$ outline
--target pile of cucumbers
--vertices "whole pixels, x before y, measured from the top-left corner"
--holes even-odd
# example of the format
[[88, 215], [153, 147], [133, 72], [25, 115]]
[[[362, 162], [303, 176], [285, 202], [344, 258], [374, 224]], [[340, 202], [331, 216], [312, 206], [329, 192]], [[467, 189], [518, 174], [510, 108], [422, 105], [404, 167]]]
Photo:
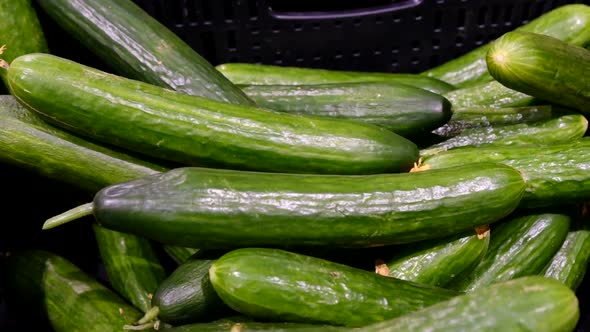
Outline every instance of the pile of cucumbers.
[[[19, 220], [41, 226], [45, 234], [81, 224], [80, 232], [92, 232], [107, 280], [99, 280], [65, 254], [43, 248], [5, 248], [0, 274], [5, 282], [6, 304], [26, 312], [28, 319], [48, 322], [55, 332], [144, 330], [197, 331], [574, 331], [580, 319], [580, 302], [576, 294], [590, 261], [590, 139], [587, 135], [590, 101], [590, 5], [575, 4], [561, 6], [460, 57], [422, 73], [375, 73], [238, 63], [214, 66], [130, 0], [0, 0], [0, 75], [8, 93], [0, 96], [0, 162], [81, 191], [89, 200], [42, 220]], [[36, 11], [40, 10], [109, 66], [106, 71], [51, 53]]]

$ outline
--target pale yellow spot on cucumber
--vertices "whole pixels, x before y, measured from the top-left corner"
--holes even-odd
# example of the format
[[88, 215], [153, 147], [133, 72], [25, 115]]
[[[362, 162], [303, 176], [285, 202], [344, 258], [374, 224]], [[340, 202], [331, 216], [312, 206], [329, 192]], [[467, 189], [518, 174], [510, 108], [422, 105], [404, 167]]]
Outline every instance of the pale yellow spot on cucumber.
[[231, 327], [230, 332], [240, 332], [242, 329], [242, 325], [241, 323], [237, 323], [235, 324]]

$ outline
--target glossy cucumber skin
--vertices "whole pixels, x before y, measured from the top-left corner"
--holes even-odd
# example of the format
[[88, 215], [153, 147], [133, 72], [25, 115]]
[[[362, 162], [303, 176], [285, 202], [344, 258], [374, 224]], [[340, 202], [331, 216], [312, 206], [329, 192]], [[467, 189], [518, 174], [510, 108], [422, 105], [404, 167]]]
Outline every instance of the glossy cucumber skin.
[[442, 126], [432, 131], [433, 133], [442, 137], [448, 138], [456, 136], [462, 133], [465, 129], [493, 127], [519, 124], [524, 123], [534, 123], [539, 121], [548, 120], [557, 116], [553, 111], [552, 105], [540, 105], [538, 106], [510, 107], [502, 108], [484, 108], [464, 109], [453, 113], [450, 120]]
[[362, 247], [410, 242], [449, 235], [496, 221], [509, 214], [517, 205], [524, 191], [524, 182], [519, 172], [508, 166], [497, 164], [469, 164], [471, 165], [436, 171], [362, 176], [312, 175], [251, 172], [185, 167], [104, 188], [94, 198], [94, 215], [98, 223], [107, 228], [139, 235], [164, 243], [189, 247], [210, 248], [234, 248], [238, 246], [307, 245]]
[[400, 73], [360, 72], [297, 67], [244, 63], [225, 63], [214, 67], [235, 84], [240, 85], [303, 85], [337, 83], [366, 82], [395, 82], [414, 86], [434, 93], [441, 94], [455, 89], [455, 87], [445, 82], [432, 78], [421, 75]]
[[354, 331], [353, 329], [349, 329], [338, 326], [299, 323], [285, 322], [278, 322], [274, 323], [270, 322], [212, 322], [210, 323], [198, 323], [178, 326], [165, 330], [169, 332], [254, 332], [264, 331], [281, 332], [305, 332], [328, 331]]
[[420, 151], [420, 156], [426, 156], [461, 147], [472, 146], [478, 147], [491, 144], [496, 145], [511, 145], [544, 144], [568, 142], [582, 138], [588, 129], [588, 121], [582, 114], [567, 114], [550, 119], [529, 123], [521, 123], [512, 125], [465, 129], [461, 134], [429, 147]]
[[579, 230], [575, 231], [570, 231], [567, 236], [561, 247], [549, 262], [542, 272], [544, 276], [558, 280], [575, 291], [581, 283], [584, 278], [590, 259], [590, 231], [586, 230]]
[[491, 284], [509, 280], [524, 276], [536, 275], [540, 273], [553, 256], [560, 248], [568, 233], [570, 225], [570, 218], [565, 215], [545, 213], [541, 214], [533, 214], [516, 217], [491, 226], [492, 234], [488, 250], [479, 264], [465, 277], [452, 283], [449, 288], [465, 292], [469, 292], [486, 287]]
[[586, 88], [590, 85], [590, 52], [582, 47], [569, 44], [552, 37], [531, 33], [513, 31], [503, 35], [493, 43], [487, 54], [486, 61], [490, 73], [498, 82], [507, 87], [547, 101], [575, 109], [583, 113], [590, 113], [590, 89]]
[[124, 76], [178, 91], [187, 94], [235, 104], [254, 105], [241, 90], [224, 77], [205, 59], [196, 52], [177, 35], [159, 22], [130, 0], [78, 0], [74, 1], [64, 0], [39, 0], [40, 7], [69, 34], [73, 36], [111, 67]]
[[378, 125], [405, 137], [410, 137], [436, 128], [446, 123], [451, 117], [450, 103], [443, 97], [437, 94], [411, 86], [394, 82], [356, 82], [349, 83], [306, 85], [251, 85], [242, 87], [243, 91], [261, 107], [294, 114], [310, 115], [334, 118], [341, 118], [353, 121]]
[[194, 254], [198, 252], [198, 249], [169, 245], [164, 245], [163, 247], [166, 252], [176, 263], [181, 264], [185, 262], [187, 260]]
[[388, 270], [388, 276], [434, 286], [440, 287], [444, 287], [454, 279], [462, 274], [466, 273], [477, 264], [478, 264], [486, 252], [489, 244], [490, 239], [489, 232], [482, 235], [481, 238], [472, 231], [464, 234], [435, 241], [430, 241], [423, 243], [409, 244], [407, 249], [398, 253], [386, 263]]
[[[35, 10], [32, 5], [30, 0], [6, 0], [0, 2], [0, 34], [0, 46], [5, 45], [5, 48], [1, 54], [0, 58], [9, 64], [19, 56], [30, 53], [47, 53], [49, 52], [46, 40]], [[0, 70], [0, 77], [7, 86], [5, 70]]]
[[[544, 14], [528, 23], [516, 28], [517, 31], [524, 31], [548, 35], [559, 39], [571, 44], [581, 46], [590, 42], [590, 6], [579, 4], [570, 4], [561, 6], [549, 12]], [[480, 83], [491, 81], [494, 79], [489, 75], [486, 63], [486, 54], [490, 47], [491, 43], [489, 43], [473, 50], [463, 55], [446, 62], [441, 65], [423, 72], [424, 75], [442, 80], [451, 84], [459, 88], [463, 88]]]
[[528, 276], [489, 286], [454, 298], [394, 319], [381, 322], [354, 330], [360, 332], [391, 332], [430, 331], [435, 332], [508, 331], [573, 332], [580, 317], [579, 302], [574, 292], [562, 284], [554, 280], [538, 276]]
[[151, 306], [151, 297], [154, 293], [160, 284], [166, 278], [166, 273], [154, 252], [149, 241], [145, 239], [134, 235], [112, 231], [101, 227], [97, 225], [93, 225], [94, 232], [103, 264], [107, 273], [110, 285], [120, 294], [130, 301], [133, 305], [144, 312], [148, 311]]
[[219, 258], [209, 270], [211, 283], [216, 291], [224, 302], [238, 312], [256, 318], [267, 320], [312, 323], [349, 326], [360, 326], [395, 317], [456, 296], [458, 293], [448, 290], [383, 276], [370, 272], [308, 256], [277, 249], [251, 248], [233, 250]]
[[468, 108], [496, 108], [519, 107], [535, 105], [538, 101], [533, 97], [526, 94], [509, 88], [496, 81], [490, 81], [477, 84], [467, 87], [451, 91], [442, 95], [451, 102], [452, 110], [457, 111]]
[[9, 289], [31, 311], [39, 310], [49, 321], [55, 332], [102, 332], [121, 331], [124, 325], [129, 324], [141, 317], [141, 313], [134, 307], [126, 302], [112, 291], [92, 278], [69, 261], [62, 257], [49, 252], [37, 250], [33, 250], [11, 254], [7, 262], [7, 273]]
[[9, 71], [9, 78], [16, 97], [30, 108], [43, 115], [46, 120], [84, 136], [109, 144], [164, 160], [186, 165], [211, 166], [276, 172], [358, 174], [407, 171], [418, 158], [418, 148], [411, 141], [381, 127], [342, 120], [300, 116], [219, 102], [189, 95], [109, 74], [65, 59], [45, 54], [32, 54], [16, 58]]
[[525, 146], [466, 147], [443, 152], [429, 157], [425, 157], [423, 161], [424, 165], [433, 169], [438, 169], [462, 165], [473, 160], [480, 162], [496, 162], [506, 164], [519, 170], [526, 182], [526, 191], [519, 206], [531, 208], [564, 204], [570, 204], [587, 200], [590, 195], [590, 177], [587, 170], [590, 166], [590, 138], [585, 137], [572, 142], [555, 144], [544, 144]]

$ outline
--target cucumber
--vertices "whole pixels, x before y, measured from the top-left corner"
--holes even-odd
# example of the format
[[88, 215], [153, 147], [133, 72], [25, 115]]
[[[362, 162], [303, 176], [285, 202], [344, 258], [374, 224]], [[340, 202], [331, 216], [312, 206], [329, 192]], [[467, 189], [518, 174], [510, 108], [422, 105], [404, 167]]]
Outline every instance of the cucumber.
[[582, 47], [569, 44], [552, 37], [533, 33], [512, 31], [503, 35], [493, 43], [487, 54], [486, 61], [490, 73], [498, 82], [507, 87], [546, 101], [572, 108], [584, 113], [590, 113], [590, 89], [586, 88], [590, 85], [590, 52]]
[[176, 246], [168, 245], [164, 245], [163, 247], [165, 251], [177, 264], [181, 264], [188, 260], [190, 257], [199, 251], [199, 249], [191, 248]]
[[556, 143], [572, 141], [582, 138], [586, 132], [588, 127], [588, 121], [582, 114], [566, 114], [551, 119], [530, 123], [524, 123], [502, 126], [495, 126], [465, 129], [458, 135], [419, 151], [422, 157], [436, 154], [445, 151], [461, 147], [472, 146], [476, 147], [488, 145], [520, 145], [546, 143]]
[[[55, 332], [70, 332], [74, 331], [101, 332], [122, 331], [123, 327], [141, 316], [140, 312], [122, 299], [115, 293], [88, 275], [65, 258], [50, 252], [39, 250], [32, 250], [12, 254], [8, 257], [6, 266], [7, 290], [11, 292], [14, 303], [22, 304], [27, 311], [35, 313], [38, 309], [42, 315], [48, 319]], [[35, 319], [35, 315], [31, 314], [29, 319]]]
[[[537, 33], [554, 37], [568, 43], [580, 46], [590, 42], [590, 6], [579, 4], [571, 4], [558, 7], [542, 15], [526, 24], [516, 28], [515, 30]], [[487, 51], [489, 50], [491, 43], [488, 43], [438, 66], [421, 73], [427, 76], [442, 80], [461, 88], [493, 80], [493, 78], [489, 75], [485, 60]]]
[[439, 287], [444, 287], [450, 282], [462, 274], [467, 273], [478, 264], [487, 250], [490, 239], [488, 227], [476, 234], [472, 231], [440, 240], [409, 244], [405, 248], [386, 261], [388, 276], [401, 279]]
[[549, 262], [541, 274], [549, 278], [553, 278], [563, 283], [575, 291], [579, 286], [584, 278], [590, 258], [590, 231], [586, 230], [578, 230], [576, 231], [570, 231], [567, 236], [561, 247]]
[[352, 83], [337, 83], [310, 85], [253, 85], [241, 87], [243, 91], [261, 107], [289, 113], [348, 119], [348, 120], [378, 125], [405, 137], [411, 137], [423, 132], [432, 130], [446, 123], [451, 117], [450, 103], [443, 97], [437, 94], [411, 86], [394, 82], [356, 82]]
[[491, 225], [493, 235], [490, 240], [489, 247], [481, 262], [467, 276], [451, 283], [448, 288], [469, 292], [486, 287], [494, 283], [510, 280], [523, 276], [538, 275], [565, 241], [570, 225], [570, 218], [566, 215], [546, 213], [513, 217], [501, 223]]
[[498, 108], [484, 108], [464, 109], [453, 113], [451, 118], [447, 123], [431, 132], [445, 138], [457, 136], [467, 129], [503, 126], [520, 124], [525, 123], [534, 123], [540, 121], [548, 120], [556, 117], [559, 113], [553, 111], [552, 105], [540, 105], [538, 106]]
[[444, 93], [443, 96], [451, 102], [453, 112], [460, 112], [461, 109], [484, 108], [498, 108], [517, 107], [532, 106], [538, 104], [546, 104], [546, 102], [539, 101], [530, 95], [508, 88], [495, 80], [490, 82], [486, 82]]
[[587, 170], [590, 166], [590, 138], [584, 137], [573, 142], [554, 144], [545, 144], [522, 146], [466, 147], [443, 152], [429, 157], [424, 157], [422, 168], [438, 169], [468, 164], [474, 161], [503, 163], [519, 170], [526, 182], [526, 191], [519, 206], [529, 208], [567, 204], [586, 201], [590, 195], [590, 175]]
[[132, 303], [137, 308], [144, 312], [148, 311], [151, 307], [151, 297], [161, 283], [166, 277], [166, 273], [153, 250], [148, 240], [134, 235], [112, 231], [93, 224], [93, 228], [103, 264], [107, 273], [110, 285], [118, 292]]
[[165, 330], [168, 332], [257, 332], [261, 331], [284, 332], [305, 332], [328, 331], [344, 331], [349, 330], [339, 326], [285, 322], [277, 322], [273, 323], [267, 322], [218, 322], [214, 323], [198, 323], [179, 326], [168, 329]]
[[499, 220], [510, 213], [518, 204], [524, 191], [524, 181], [518, 171], [505, 165], [483, 163], [425, 172], [360, 176], [313, 175], [252, 172], [186, 167], [106, 187], [97, 194], [93, 202], [82, 205], [46, 221], [44, 229], [52, 228], [83, 216], [93, 214], [98, 223], [106, 228], [140, 235], [158, 242], [189, 247], [210, 248], [230, 248], [250, 246], [302, 246], [309, 245], [355, 247], [364, 247], [411, 242], [450, 235]]
[[506, 331], [565, 332], [574, 331], [580, 317], [579, 302], [574, 292], [557, 281], [539, 276], [528, 276], [489, 286], [405, 315], [394, 319], [381, 322], [354, 330], [360, 332], [390, 332], [413, 331], [448, 332], [489, 331], [487, 332]]
[[229, 104], [192, 96], [110, 74], [55, 56], [44, 54], [30, 54], [14, 59], [9, 70], [9, 80], [17, 99], [55, 124], [92, 139], [164, 160], [188, 165], [211, 166], [278, 172], [356, 174], [407, 171], [418, 158], [418, 149], [414, 143], [394, 133], [376, 126], [342, 120], [300, 116]]
[[[0, 52], [5, 63], [0, 65], [5, 66], [21, 55], [32, 53], [47, 53], [49, 52], [46, 40], [35, 10], [32, 5], [30, 0], [5, 0], [0, 2]], [[7, 87], [6, 72], [0, 69], [0, 77]]]
[[236, 311], [256, 319], [350, 326], [361, 326], [391, 318], [449, 299], [459, 294], [449, 290], [383, 276], [367, 271], [308, 256], [277, 249], [253, 248], [244, 248], [232, 251], [219, 258], [209, 269], [210, 279], [215, 290], [224, 302]]
[[421, 75], [404, 73], [391, 73], [348, 71], [300, 67], [245, 63], [224, 63], [214, 67], [231, 81], [239, 86], [250, 85], [306, 85], [336, 83], [367, 82], [395, 82], [417, 87], [437, 94], [441, 94], [455, 89], [455, 87], [443, 81]]
[[61, 27], [121, 75], [188, 94], [234, 104], [255, 105], [245, 94], [222, 75], [205, 59], [196, 52], [177, 35], [148, 14], [131, 0], [38, 0], [40, 7]]

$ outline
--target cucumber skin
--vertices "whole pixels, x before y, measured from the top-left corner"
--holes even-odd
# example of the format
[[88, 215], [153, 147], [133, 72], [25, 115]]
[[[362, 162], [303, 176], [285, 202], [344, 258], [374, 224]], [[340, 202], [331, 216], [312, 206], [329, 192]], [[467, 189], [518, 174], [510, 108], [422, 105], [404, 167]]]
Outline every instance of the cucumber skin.
[[29, 54], [14, 60], [9, 71], [9, 80], [17, 99], [31, 109], [42, 114], [44, 119], [58, 126], [96, 140], [157, 158], [186, 165], [226, 167], [276, 172], [358, 174], [407, 171], [418, 158], [418, 149], [414, 143], [394, 133], [376, 126], [341, 120], [299, 116], [255, 108], [224, 103], [184, 94], [106, 73], [65, 59], [45, 54]]
[[415, 74], [348, 71], [273, 65], [244, 63], [226, 63], [215, 66], [215, 68], [236, 85], [304, 85], [338, 83], [367, 82], [393, 82], [405, 84], [419, 88], [438, 94], [442, 94], [454, 90], [454, 86], [440, 80]]
[[40, 7], [67, 32], [73, 36], [111, 67], [124, 76], [178, 91], [183, 93], [236, 104], [255, 105], [245, 94], [222, 75], [205, 59], [198, 54], [178, 36], [130, 0], [79, 0], [75, 1], [63, 0], [39, 0]]
[[94, 215], [98, 223], [107, 228], [139, 235], [164, 243], [188, 247], [211, 248], [234, 248], [238, 246], [295, 245], [309, 245], [359, 247], [404, 243], [450, 235], [501, 219], [516, 207], [524, 191], [524, 182], [519, 172], [508, 166], [497, 164], [473, 164], [436, 171], [365, 176], [310, 175], [251, 172], [186, 167], [107, 187], [99, 192], [94, 199]]
[[411, 137], [423, 132], [432, 130], [445, 124], [451, 117], [450, 103], [443, 97], [437, 94], [411, 86], [394, 82], [356, 82], [352, 83], [301, 85], [255, 85], [243, 86], [242, 90], [261, 107], [293, 114], [309, 115], [345, 119], [358, 122], [373, 124], [385, 128], [405, 137]]
[[283, 321], [352, 326], [360, 326], [395, 317], [456, 296], [458, 293], [448, 290], [383, 276], [370, 272], [312, 257], [277, 249], [253, 248], [245, 248], [232, 251], [219, 258], [209, 270], [211, 282], [215, 290], [224, 302], [238, 312], [256, 318], [274, 321]]
[[[34, 53], [47, 53], [49, 52], [46, 40], [35, 10], [32, 5], [30, 0], [9, 0], [0, 2], [0, 34], [0, 46], [6, 46], [0, 57], [9, 64], [17, 57], [25, 54]], [[0, 77], [6, 86], [8, 86], [6, 79], [6, 71], [0, 69]]]
[[486, 287], [494, 283], [511, 280], [519, 277], [539, 274], [565, 241], [570, 225], [570, 219], [567, 215], [551, 214], [546, 213], [521, 216], [507, 220], [499, 224], [491, 225], [493, 235], [490, 240], [489, 248], [480, 263], [465, 277], [452, 283], [449, 288], [465, 292], [469, 292]]
[[489, 233], [483, 235], [481, 239], [472, 231], [467, 234], [463, 234], [435, 241], [429, 241], [425, 243], [416, 243], [410, 244], [408, 248], [398, 253], [386, 263], [389, 270], [388, 276], [396, 278], [439, 287], [444, 287], [457, 277], [468, 272], [479, 263], [487, 251], [490, 239]]
[[503, 35], [493, 43], [487, 54], [486, 61], [490, 73], [498, 82], [507, 87], [547, 101], [576, 109], [583, 113], [590, 113], [590, 91], [586, 87], [590, 85], [590, 52], [582, 47], [569, 44], [552, 37], [531, 33], [513, 31]]
[[341, 326], [336, 326], [313, 324], [282, 322], [275, 323], [265, 322], [214, 322], [210, 323], [198, 323], [178, 326], [165, 330], [168, 332], [237, 332], [257, 332], [261, 331], [284, 332], [305, 332], [328, 331], [354, 331], [354, 329], [348, 329]]
[[575, 291], [579, 286], [584, 278], [590, 258], [590, 231], [583, 230], [569, 232], [562, 246], [547, 265], [544, 269], [542, 275], [558, 280]]
[[381, 332], [426, 331], [436, 332], [507, 331], [566, 332], [574, 331], [580, 316], [579, 302], [574, 292], [562, 284], [552, 279], [536, 276], [529, 276], [495, 284], [412, 313], [394, 319], [381, 322], [354, 330], [360, 332]]
[[454, 112], [458, 112], [462, 109], [481, 108], [496, 108], [517, 107], [532, 106], [539, 102], [533, 97], [524, 93], [511, 89], [503, 85], [496, 81], [482, 83], [448, 92], [442, 95], [450, 101]]
[[576, 141], [569, 143], [547, 144], [524, 146], [467, 147], [443, 152], [424, 158], [423, 164], [433, 169], [439, 169], [461, 165], [471, 161], [503, 163], [519, 170], [525, 180], [526, 186], [526, 191], [518, 207], [523, 208], [533, 208], [553, 206], [565, 203], [570, 204], [587, 200], [590, 195], [590, 177], [587, 170], [590, 166], [590, 138], [584, 137]]
[[193, 255], [199, 251], [199, 249], [176, 246], [168, 245], [163, 245], [163, 247], [165, 251], [177, 264], [181, 264], [185, 262], [187, 260]]
[[[113, 292], [89, 276], [63, 257], [39, 249], [11, 254], [7, 261], [8, 290], [17, 297], [16, 301], [21, 301], [29, 310], [33, 308], [41, 310], [47, 317], [55, 332], [70, 332], [74, 331], [99, 332], [121, 331], [124, 325], [129, 324], [141, 317], [141, 313], [137, 309], [126, 302]], [[120, 314], [119, 310], [124, 311], [124, 316]]]
[[[574, 45], [582, 46], [590, 41], [590, 7], [582, 4], [572, 4], [561, 6], [544, 14], [528, 23], [515, 29], [516, 30], [537, 33], [554, 37]], [[423, 72], [422, 74], [439, 79], [454, 85], [459, 89], [493, 80], [488, 71], [485, 58], [488, 51], [492, 43], [488, 43], [475, 49], [463, 55], [453, 59], [441, 65]]]

